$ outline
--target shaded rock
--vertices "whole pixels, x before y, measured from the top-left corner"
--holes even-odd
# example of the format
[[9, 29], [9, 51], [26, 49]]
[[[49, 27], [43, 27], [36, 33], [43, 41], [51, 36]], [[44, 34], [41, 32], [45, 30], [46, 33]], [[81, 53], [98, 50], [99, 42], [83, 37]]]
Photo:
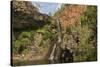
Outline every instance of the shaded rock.
[[37, 28], [49, 23], [51, 21], [49, 20], [50, 18], [48, 15], [40, 13], [37, 7], [34, 6], [31, 2], [27, 1], [12, 1], [11, 4], [11, 11], [12, 21], [12, 25], [13, 29], [24, 29], [31, 28], [32, 27]]

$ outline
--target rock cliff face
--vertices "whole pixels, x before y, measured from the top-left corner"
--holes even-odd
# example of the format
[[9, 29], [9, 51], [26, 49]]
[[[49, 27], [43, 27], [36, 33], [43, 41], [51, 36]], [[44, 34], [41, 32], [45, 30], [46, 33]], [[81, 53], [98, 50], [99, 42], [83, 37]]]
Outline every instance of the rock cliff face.
[[57, 15], [59, 16], [62, 28], [65, 29], [69, 27], [71, 26], [69, 25], [72, 25], [77, 22], [80, 18], [79, 18], [85, 11], [87, 6], [83, 5], [64, 5], [63, 10], [64, 11], [62, 11]]
[[40, 26], [40, 27], [44, 25], [45, 24], [47, 23], [45, 22], [49, 22], [49, 18], [50, 18], [48, 15], [42, 14], [39, 12], [38, 8], [34, 7], [34, 6], [31, 2], [27, 1], [12, 1], [11, 3], [11, 7], [12, 13], [11, 11], [12, 15], [11, 13], [12, 17], [12, 25], [14, 29], [20, 29], [27, 28], [33, 26]]

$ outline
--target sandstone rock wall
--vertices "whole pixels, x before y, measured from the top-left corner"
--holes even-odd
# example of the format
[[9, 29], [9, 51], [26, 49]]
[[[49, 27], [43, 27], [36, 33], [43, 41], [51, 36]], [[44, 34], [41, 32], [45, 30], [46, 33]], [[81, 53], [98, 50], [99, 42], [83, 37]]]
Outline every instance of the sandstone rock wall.
[[65, 29], [69, 27], [71, 25], [72, 25], [78, 21], [80, 16], [85, 12], [87, 6], [83, 5], [70, 5], [68, 6], [69, 5], [65, 6], [63, 11], [59, 13], [61, 14], [59, 15], [62, 28]]

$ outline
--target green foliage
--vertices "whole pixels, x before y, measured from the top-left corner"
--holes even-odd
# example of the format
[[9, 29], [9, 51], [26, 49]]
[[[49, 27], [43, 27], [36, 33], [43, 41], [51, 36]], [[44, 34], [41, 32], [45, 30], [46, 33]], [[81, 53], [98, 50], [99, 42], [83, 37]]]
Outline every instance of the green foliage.
[[19, 39], [24, 38], [30, 38], [31, 37], [31, 33], [29, 32], [22, 32], [19, 37]]
[[[50, 40], [53, 36], [52, 30], [50, 28], [51, 26], [47, 24], [48, 25], [46, 25], [43, 27], [37, 30], [36, 31], [36, 35], [33, 37], [35, 37], [34, 40], [36, 42], [34, 42], [37, 47], [41, 49], [42, 47], [42, 50], [44, 46], [45, 47], [49, 44], [46, 44], [48, 40]], [[49, 42], [48, 41], [48, 43], [49, 43]]]
[[14, 53], [20, 54], [24, 52], [23, 51], [27, 49], [26, 47], [29, 45], [31, 45], [31, 41], [33, 38], [32, 39], [33, 32], [31, 31], [29, 32], [24, 32], [20, 33], [17, 40], [13, 40], [13, 49]]
[[43, 34], [43, 40], [46, 40], [52, 37], [53, 35], [52, 30], [50, 30], [50, 26], [48, 25], [46, 25], [42, 28], [37, 30], [37, 32], [39, 32]]
[[94, 19], [97, 18], [97, 7], [95, 6], [88, 6], [87, 10], [83, 16], [81, 16], [82, 27], [84, 25], [89, 25], [87, 26], [96, 30], [96, 28], [97, 22], [96, 24], [97, 20], [98, 19]]
[[29, 31], [25, 30], [27, 31], [21, 31], [16, 40], [15, 38], [13, 41], [13, 49], [14, 53], [20, 54], [23, 53], [28, 52], [27, 46], [32, 45], [30, 44], [34, 44], [37, 48], [40, 48], [45, 46], [48, 44], [45, 44], [48, 39], [52, 38], [53, 34], [51, 28], [50, 30], [50, 25], [46, 24], [48, 25], [45, 25], [41, 28], [37, 28], [39, 29], [32, 31], [33, 30]]
[[18, 53], [19, 47], [20, 49], [21, 42], [17, 40], [15, 41], [13, 41], [13, 46], [12, 44], [13, 49], [13, 53], [16, 53], [14, 54]]
[[24, 38], [19, 40], [14, 41], [13, 45], [13, 49], [15, 53], [19, 53], [20, 54], [26, 49], [27, 45], [29, 45], [31, 43], [29, 39], [28, 38]]
[[[92, 55], [96, 54], [97, 53], [93, 51], [96, 51], [95, 47], [93, 45], [95, 44], [91, 43], [89, 42], [91, 42], [90, 39], [91, 36], [93, 32], [90, 30], [92, 29], [90, 29], [86, 26], [85, 26], [83, 27], [78, 31], [79, 33], [79, 38], [80, 42], [78, 48], [79, 46], [78, 53], [79, 51], [79, 55], [77, 55], [81, 57], [76, 59], [79, 61], [86, 61], [88, 60], [86, 59], [91, 60], [90, 58], [91, 56], [93, 60], [97, 60], [93, 58], [97, 57]], [[93, 41], [93, 40], [92, 39], [92, 41]]]
[[[77, 34], [79, 41], [80, 42], [76, 44], [78, 44], [77, 47], [72, 48], [72, 49], [74, 52], [74, 61], [93, 61], [97, 60], [97, 42], [96, 44], [97, 40], [97, 24], [96, 26], [97, 22], [97, 7], [95, 6], [88, 6], [86, 11], [80, 18], [81, 24], [77, 24], [72, 26], [68, 28], [67, 27], [66, 34], [69, 35], [76, 36]], [[78, 33], [76, 34], [73, 33]], [[69, 37], [68, 35], [67, 38]], [[71, 42], [71, 39], [70, 40]], [[66, 42], [67, 44], [67, 41]]]

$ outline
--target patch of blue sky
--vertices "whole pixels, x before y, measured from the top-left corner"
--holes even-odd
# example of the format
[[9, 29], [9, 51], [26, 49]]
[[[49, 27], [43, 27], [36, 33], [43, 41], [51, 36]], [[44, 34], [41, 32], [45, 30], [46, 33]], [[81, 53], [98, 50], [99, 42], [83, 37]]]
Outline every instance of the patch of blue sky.
[[40, 12], [45, 14], [49, 14], [47, 15], [52, 14], [53, 15], [59, 8], [60, 10], [60, 8], [62, 4], [54, 3], [42, 2], [32, 2], [34, 5], [38, 7]]

